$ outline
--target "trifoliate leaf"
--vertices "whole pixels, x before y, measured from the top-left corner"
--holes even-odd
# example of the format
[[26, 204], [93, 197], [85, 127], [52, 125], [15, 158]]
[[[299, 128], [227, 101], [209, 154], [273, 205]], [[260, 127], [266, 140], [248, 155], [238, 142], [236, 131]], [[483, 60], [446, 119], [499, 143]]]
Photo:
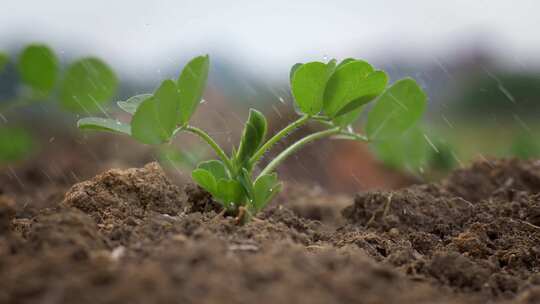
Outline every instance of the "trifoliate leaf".
[[426, 107], [427, 96], [414, 80], [409, 78], [405, 78], [396, 82], [383, 93], [378, 99], [369, 113], [366, 128], [367, 137], [371, 140], [385, 140], [391, 138], [398, 137], [415, 124], [420, 118]]

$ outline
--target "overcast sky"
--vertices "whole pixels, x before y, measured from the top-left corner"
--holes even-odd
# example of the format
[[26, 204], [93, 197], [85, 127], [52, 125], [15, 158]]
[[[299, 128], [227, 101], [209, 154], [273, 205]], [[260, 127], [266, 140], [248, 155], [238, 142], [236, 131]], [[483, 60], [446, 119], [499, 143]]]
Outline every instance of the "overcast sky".
[[516, 57], [520, 62], [539, 61], [540, 53], [540, 1], [506, 0], [420, 1], [362, 1], [358, 0], [344, 1], [304, 1], [282, 0], [264, 1], [256, 0], [244, 1], [202, 0], [190, 1], [172, 0], [168, 1], [132, 0], [121, 1], [107, 0], [78, 1], [72, 0], [25, 0], [1, 0], [0, 21], [0, 48], [6, 48], [15, 37], [19, 42], [44, 41], [57, 49], [71, 45], [84, 53], [100, 55], [123, 73], [143, 73], [198, 53], [217, 52], [235, 62], [246, 62], [252, 69], [283, 73], [296, 61], [310, 59], [322, 59], [326, 56], [337, 57], [355, 56], [369, 59], [382, 50], [429, 56], [450, 53], [458, 41], [479, 39], [478, 44], [487, 39], [495, 50], [509, 58]]

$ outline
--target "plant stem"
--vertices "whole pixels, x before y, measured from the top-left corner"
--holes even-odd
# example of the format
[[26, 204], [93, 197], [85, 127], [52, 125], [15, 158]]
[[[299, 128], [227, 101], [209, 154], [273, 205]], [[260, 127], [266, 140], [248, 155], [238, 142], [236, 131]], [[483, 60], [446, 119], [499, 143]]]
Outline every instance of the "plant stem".
[[287, 126], [267, 141], [257, 150], [250, 160], [250, 167], [253, 167], [260, 159], [273, 145], [299, 127], [306, 123], [310, 119], [310, 115], [304, 115], [298, 119]]
[[232, 175], [234, 172], [234, 167], [231, 161], [224, 151], [221, 148], [206, 132], [198, 128], [191, 126], [187, 126], [181, 129], [199, 136], [202, 139], [209, 145], [222, 160]]
[[283, 151], [266, 166], [262, 171], [259, 176], [262, 176], [270, 173], [283, 161], [289, 156], [307, 144], [318, 139], [337, 134], [339, 134], [341, 131], [339, 127], [334, 127], [334, 128], [314, 133], [303, 138], [289, 147]]
[[343, 135], [343, 139], [344, 138], [352, 140], [368, 142], [371, 141], [364, 135], [362, 135], [357, 133], [341, 130], [341, 132], [339, 134], [339, 135]]

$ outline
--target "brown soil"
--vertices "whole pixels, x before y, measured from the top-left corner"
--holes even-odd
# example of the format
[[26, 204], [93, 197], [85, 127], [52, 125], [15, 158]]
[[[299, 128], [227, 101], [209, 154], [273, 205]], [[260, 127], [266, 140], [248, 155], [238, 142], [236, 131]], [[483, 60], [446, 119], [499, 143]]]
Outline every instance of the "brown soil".
[[177, 186], [166, 178], [160, 167], [153, 163], [139, 169], [111, 170], [74, 186], [64, 195], [53, 189], [49, 195], [27, 196], [30, 201], [23, 202], [8, 189], [0, 197], [0, 303], [540, 303], [540, 195], [540, 162], [501, 161], [479, 163], [454, 173], [446, 180], [438, 184], [415, 186], [397, 191], [360, 193], [354, 200], [327, 194], [323, 190], [304, 187], [287, 187], [273, 205], [246, 226], [236, 226], [233, 219], [218, 215], [220, 210], [208, 194], [193, 185]]

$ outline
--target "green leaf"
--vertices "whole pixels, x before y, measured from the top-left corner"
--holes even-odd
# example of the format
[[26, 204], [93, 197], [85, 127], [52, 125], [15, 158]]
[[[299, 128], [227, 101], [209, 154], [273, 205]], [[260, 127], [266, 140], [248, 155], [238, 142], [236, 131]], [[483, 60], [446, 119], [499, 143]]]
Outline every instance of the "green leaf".
[[[358, 119], [364, 108], [362, 105], [361, 105], [350, 111], [344, 114], [338, 116], [333, 119], [333, 121], [335, 125], [343, 127], [348, 126], [352, 124]], [[354, 103], [354, 100], [353, 102], [350, 103]]]
[[326, 84], [329, 76], [333, 69], [333, 65], [328, 65], [321, 62], [312, 62], [301, 65], [296, 71], [292, 80], [291, 85], [292, 92], [295, 99], [296, 103], [301, 111], [306, 114], [313, 115], [317, 114], [321, 111], [323, 104], [323, 97]]
[[202, 168], [198, 168], [192, 172], [192, 179], [201, 187], [211, 193], [214, 198], [221, 203], [222, 203], [225, 208], [230, 209], [234, 207], [234, 204], [241, 204], [245, 197], [242, 185], [237, 181], [225, 178], [221, 178], [217, 179], [210, 171]]
[[245, 192], [248, 197], [253, 198], [254, 196], [254, 191], [253, 184], [251, 179], [251, 175], [248, 170], [244, 167], [243, 167], [241, 172], [237, 178], [243, 187]]
[[32, 137], [26, 130], [18, 128], [12, 128], [0, 127], [0, 164], [12, 162], [24, 159], [26, 157], [34, 150], [35, 146], [34, 141]]
[[289, 81], [292, 85], [293, 79], [293, 78], [296, 72], [303, 64], [301, 63], [295, 63], [291, 68], [289, 74]]
[[355, 61], [358, 59], [351, 58], [347, 58], [343, 60], [337, 65], [337, 68], [339, 68], [344, 65], [351, 62]]
[[216, 160], [210, 160], [200, 163], [198, 166], [199, 169], [203, 169], [209, 172], [214, 176], [216, 180], [229, 178], [227, 171], [222, 161]]
[[[373, 67], [364, 61], [355, 60], [344, 64], [337, 68], [328, 81], [324, 95], [324, 106], [323, 104], [324, 113], [330, 117], [335, 117], [351, 111], [368, 102], [380, 93], [386, 85], [387, 79], [386, 74], [380, 71], [374, 72]], [[341, 110], [354, 101], [354, 104], [348, 107], [343, 111]]]
[[237, 154], [237, 160], [241, 163], [243, 163], [249, 159], [257, 150], [261, 146], [265, 139], [267, 131], [267, 124], [266, 119], [263, 114], [256, 110], [250, 108], [249, 116], [244, 129], [239, 148]]
[[18, 66], [18, 70], [21, 76], [23, 82], [29, 86], [37, 92], [44, 94], [48, 94], [54, 87], [58, 74], [58, 61], [52, 50], [46, 46], [41, 44], [31, 44], [24, 49], [19, 58]]
[[203, 169], [196, 169], [192, 171], [192, 179], [201, 187], [210, 193], [211, 193], [214, 197], [217, 192], [217, 184], [216, 180], [212, 174], [208, 171]]
[[364, 105], [372, 100], [380, 94], [382, 93], [388, 82], [387, 74], [382, 71], [374, 71], [356, 88], [358, 93], [363, 90], [363, 96], [350, 102], [339, 110], [334, 119], [333, 118], [334, 123], [340, 126], [346, 126], [351, 124], [358, 119]]
[[7, 64], [9, 59], [7, 54], [0, 52], [0, 74], [3, 71]]
[[426, 140], [423, 131], [417, 126], [411, 128], [401, 136], [387, 140], [374, 142], [370, 145], [374, 151], [377, 158], [389, 167], [402, 170], [408, 170], [414, 172], [421, 172], [428, 162], [431, 148]]
[[196, 57], [186, 64], [178, 79], [178, 83], [177, 84], [180, 91], [180, 95], [181, 109], [180, 114], [178, 117], [178, 123], [182, 125], [186, 124], [190, 119], [199, 104], [200, 104], [208, 76], [209, 64], [209, 58], [207, 54], [206, 56], [202, 56]]
[[421, 117], [426, 107], [427, 96], [414, 80], [409, 78], [405, 78], [396, 82], [381, 95], [369, 113], [366, 128], [367, 137], [371, 140], [383, 140], [400, 136], [404, 132], [415, 124]]
[[151, 98], [154, 95], [150, 94], [140, 94], [131, 97], [125, 101], [118, 101], [117, 104], [121, 109], [128, 113], [133, 115], [136, 111], [140, 104], [147, 99]]
[[68, 68], [65, 76], [61, 85], [60, 100], [63, 107], [68, 110], [75, 112], [94, 112], [101, 109], [114, 95], [116, 91], [118, 82], [116, 76], [109, 66], [99, 59], [91, 57], [81, 59], [71, 64]]
[[217, 183], [217, 190], [216, 195], [218, 200], [228, 209], [234, 207], [233, 203], [234, 204], [239, 205], [243, 202], [245, 198], [244, 191], [242, 185], [238, 181], [227, 179], [219, 179]]
[[329, 75], [334, 72], [337, 67], [337, 60], [335, 59], [331, 59], [327, 64], [327, 66], [330, 72]]
[[131, 122], [131, 129], [133, 137], [143, 143], [148, 144], [160, 144], [169, 141], [176, 127], [180, 104], [179, 103], [179, 93], [175, 83], [171, 80], [165, 80], [155, 92], [153, 97], [142, 102], [135, 113]]
[[257, 212], [266, 206], [276, 194], [278, 194], [281, 189], [281, 183], [279, 183], [278, 178], [276, 172], [271, 174], [261, 176], [255, 181], [254, 186], [254, 205]]
[[105, 118], [87, 117], [89, 118], [83, 118], [78, 121], [77, 125], [79, 129], [88, 130], [106, 131], [125, 134], [130, 135], [131, 133], [131, 129], [130, 125], [121, 122], [113, 119]]

